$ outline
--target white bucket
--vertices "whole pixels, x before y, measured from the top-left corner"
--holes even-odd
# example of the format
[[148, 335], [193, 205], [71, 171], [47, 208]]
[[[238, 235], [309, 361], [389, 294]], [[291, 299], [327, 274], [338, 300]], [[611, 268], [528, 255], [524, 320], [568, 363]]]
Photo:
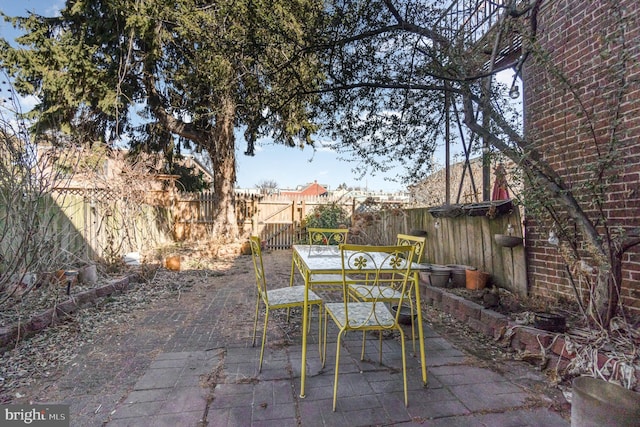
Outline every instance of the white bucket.
[[124, 260], [125, 264], [130, 265], [140, 265], [141, 256], [139, 252], [131, 252], [124, 255]]

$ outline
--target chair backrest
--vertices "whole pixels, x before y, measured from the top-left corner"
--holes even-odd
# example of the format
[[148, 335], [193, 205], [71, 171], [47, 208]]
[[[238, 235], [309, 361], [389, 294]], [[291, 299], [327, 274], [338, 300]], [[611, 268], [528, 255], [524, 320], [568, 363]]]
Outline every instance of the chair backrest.
[[259, 294], [268, 305], [266, 280], [264, 270], [261, 248], [261, 239], [257, 236], [250, 236], [250, 242], [252, 258], [255, 272], [257, 288]]
[[[350, 293], [348, 283], [352, 283], [352, 279], [346, 279], [354, 274], [359, 276], [358, 282], [371, 286], [387, 286], [391, 285], [403, 295], [398, 302], [398, 307], [402, 304], [411, 270], [411, 261], [414, 255], [414, 245], [379, 246], [344, 244], [340, 247], [343, 281], [343, 296], [347, 321], [349, 317], [348, 303], [360, 301]], [[367, 300], [372, 303], [370, 316], [375, 316], [375, 304], [384, 304], [386, 300], [377, 301], [375, 297]], [[400, 310], [397, 310], [396, 317], [397, 323]], [[358, 313], [358, 318], [363, 318], [363, 313]], [[373, 295], [380, 295], [375, 292]]]
[[396, 245], [410, 245], [414, 246], [414, 256], [413, 261], [421, 264], [426, 244], [426, 237], [422, 236], [423, 237], [409, 235], [405, 234], [398, 234]]
[[338, 245], [347, 243], [348, 229], [342, 228], [307, 228], [309, 244], [312, 245]]

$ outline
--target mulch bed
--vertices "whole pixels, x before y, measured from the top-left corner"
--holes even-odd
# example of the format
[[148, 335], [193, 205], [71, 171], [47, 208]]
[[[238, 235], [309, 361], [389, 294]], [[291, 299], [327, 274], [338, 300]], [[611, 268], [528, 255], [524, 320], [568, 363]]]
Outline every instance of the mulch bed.
[[561, 302], [551, 302], [538, 298], [527, 297], [523, 298], [503, 288], [487, 288], [480, 290], [471, 290], [464, 288], [448, 288], [447, 292], [460, 296], [508, 317], [515, 322], [522, 325], [534, 325], [534, 313], [554, 313], [564, 317], [568, 328], [585, 326], [585, 320], [581, 315], [579, 309], [576, 304], [565, 303]]

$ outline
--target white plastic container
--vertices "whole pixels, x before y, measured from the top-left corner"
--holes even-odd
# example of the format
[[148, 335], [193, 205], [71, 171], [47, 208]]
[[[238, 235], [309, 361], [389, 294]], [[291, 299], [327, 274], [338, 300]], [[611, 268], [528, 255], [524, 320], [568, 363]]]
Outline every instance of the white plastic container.
[[139, 252], [132, 252], [125, 254], [123, 258], [126, 265], [140, 265], [141, 256]]

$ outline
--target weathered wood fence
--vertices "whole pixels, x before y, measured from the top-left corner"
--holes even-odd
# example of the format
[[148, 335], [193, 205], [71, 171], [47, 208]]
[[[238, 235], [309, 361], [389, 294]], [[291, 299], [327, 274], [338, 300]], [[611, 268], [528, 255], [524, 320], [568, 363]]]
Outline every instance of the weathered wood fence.
[[[366, 244], [393, 244], [398, 233], [408, 233], [416, 229], [426, 231], [428, 236], [424, 262], [443, 265], [462, 265], [475, 267], [489, 273], [498, 285], [524, 296], [527, 291], [527, 281], [524, 246], [520, 245], [513, 248], [505, 248], [497, 244], [494, 239], [495, 234], [505, 234], [510, 224], [514, 235], [523, 236], [520, 214], [510, 203], [500, 202], [454, 206], [445, 209], [405, 208], [399, 203], [366, 203], [344, 198], [310, 197], [291, 198], [274, 195], [238, 197], [237, 206], [238, 221], [245, 233], [259, 235], [269, 249], [289, 249], [292, 244], [301, 240], [301, 225], [305, 217], [319, 205], [334, 203], [342, 207], [351, 217], [349, 241]], [[202, 199], [179, 200], [190, 205], [191, 216], [177, 220], [190, 225], [181, 229], [192, 231], [190, 235], [182, 235], [177, 238], [192, 238], [200, 233], [194, 230], [207, 226], [209, 196], [205, 194]]]
[[166, 191], [150, 192], [145, 203], [133, 203], [127, 200], [118, 198], [107, 189], [64, 188], [55, 190], [50, 196], [58, 209], [47, 213], [55, 218], [51, 223], [51, 228], [48, 232], [54, 237], [56, 250], [64, 251], [70, 255], [70, 263], [74, 257], [86, 260], [101, 260], [113, 261], [120, 258], [123, 254], [130, 252], [143, 252], [173, 241], [171, 215]]
[[[365, 201], [342, 197], [309, 196], [249, 195], [237, 194], [236, 199], [236, 214], [239, 227], [244, 235], [254, 234], [262, 237], [268, 249], [283, 249], [290, 248], [292, 244], [301, 240], [300, 227], [304, 219], [320, 205], [334, 204], [342, 208], [349, 217], [360, 211], [377, 210], [385, 209], [390, 206], [398, 206], [398, 202], [391, 202], [369, 203]], [[175, 236], [177, 240], [186, 240], [197, 239], [207, 235], [207, 228], [211, 225], [212, 219], [213, 205], [215, 201], [214, 195], [208, 191], [200, 194], [180, 194], [174, 208]]]
[[[454, 264], [472, 266], [490, 273], [496, 284], [522, 295], [527, 293], [527, 281], [524, 245], [504, 249], [494, 241], [495, 234], [504, 234], [510, 224], [515, 236], [522, 236], [522, 222], [518, 210], [514, 208], [492, 215], [489, 209], [486, 214], [471, 214], [461, 207], [455, 215], [443, 215], [428, 208], [404, 208], [397, 204], [380, 203], [368, 204], [355, 201], [322, 197], [300, 198], [293, 199], [276, 196], [258, 197], [239, 197], [237, 207], [238, 221], [246, 236], [253, 234], [260, 235], [270, 249], [288, 249], [292, 244], [301, 240], [301, 222], [318, 205], [332, 203], [340, 205], [351, 217], [349, 240], [356, 243], [375, 244], [390, 244], [395, 242], [397, 233], [409, 233], [413, 230], [427, 231], [427, 245], [425, 249], [425, 262], [444, 265]], [[107, 190], [89, 190], [72, 189], [57, 192], [54, 196], [60, 208], [59, 217], [54, 221], [60, 249], [91, 259], [115, 257], [127, 252], [137, 251], [142, 252], [176, 240], [206, 236], [206, 230], [211, 221], [212, 205], [211, 195], [205, 193], [201, 199], [172, 198], [167, 194], [153, 194], [145, 204], [133, 206], [126, 201], [112, 199]]]
[[462, 265], [475, 267], [489, 273], [496, 284], [520, 295], [527, 295], [527, 277], [525, 253], [525, 246], [521, 245], [511, 248], [506, 248], [497, 244], [494, 237], [497, 234], [506, 234], [508, 228], [512, 228], [514, 236], [523, 237], [521, 216], [517, 208], [511, 207], [505, 212], [491, 214], [491, 203], [487, 203], [484, 214], [482, 209], [472, 213], [467, 209], [458, 208], [449, 215], [434, 217], [433, 209], [425, 208], [413, 208], [385, 210], [375, 215], [356, 216], [349, 240], [356, 239], [360, 243], [379, 244], [390, 244], [395, 242], [397, 233], [409, 233], [413, 230], [422, 230], [427, 232], [427, 244], [425, 248], [424, 262], [442, 265]]

